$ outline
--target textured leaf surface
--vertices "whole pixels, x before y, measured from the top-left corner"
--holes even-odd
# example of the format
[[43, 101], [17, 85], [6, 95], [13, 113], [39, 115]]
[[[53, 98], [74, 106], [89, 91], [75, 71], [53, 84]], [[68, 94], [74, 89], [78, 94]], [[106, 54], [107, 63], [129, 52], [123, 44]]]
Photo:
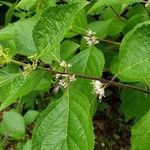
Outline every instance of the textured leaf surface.
[[150, 148], [150, 140], [149, 142], [150, 136], [150, 111], [140, 119], [140, 121], [135, 124], [132, 129], [132, 135], [131, 139], [132, 137], [131, 141], [132, 147], [131, 145], [131, 150], [149, 150]]
[[20, 8], [24, 10], [27, 10], [28, 11], [36, 5], [38, 0], [22, 0], [17, 4], [16, 8]]
[[79, 7], [79, 4], [65, 5], [58, 6], [56, 7], [52, 7], [45, 11], [41, 16], [38, 22], [33, 31], [33, 35], [36, 46], [39, 53], [38, 52], [38, 57], [42, 59], [44, 62], [49, 63], [53, 60], [59, 61], [60, 57], [60, 53], [59, 46], [61, 41], [64, 37], [64, 36], [71, 28], [71, 26], [75, 18], [75, 16], [80, 9], [84, 6], [82, 2]]
[[75, 54], [78, 47], [79, 49], [80, 45], [74, 42], [67, 40], [62, 43], [61, 44], [60, 53], [61, 55], [61, 59], [64, 60], [68, 60], [72, 58]]
[[[101, 51], [95, 47], [93, 46], [91, 46], [77, 55], [71, 60], [71, 64], [73, 65], [70, 70], [70, 72], [72, 72], [78, 74], [89, 76], [96, 77], [101, 77], [104, 66], [104, 57]], [[90, 98], [92, 94], [92, 89], [93, 89], [91, 80], [83, 79], [77, 79], [77, 81], [73, 83], [75, 89], [80, 91], [86, 95]]]
[[38, 111], [33, 110], [29, 110], [24, 116], [24, 121], [26, 126], [29, 125], [34, 121], [35, 121], [39, 113]]
[[110, 20], [102, 21], [96, 21], [89, 24], [89, 28], [93, 31], [97, 33], [96, 34], [99, 39], [103, 39], [109, 34], [109, 30], [111, 26], [111, 22], [113, 21], [111, 18]]
[[46, 149], [68, 150], [72, 149], [79, 150], [93, 150], [94, 146], [94, 139], [91, 119], [90, 118], [89, 109], [89, 105], [88, 101], [85, 96], [82, 95], [82, 94], [75, 91], [71, 88], [72, 89], [67, 89], [64, 95], [58, 100], [53, 103], [51, 103], [49, 107], [42, 113], [37, 123], [33, 134], [32, 145], [32, 150], [48, 150]]
[[43, 12], [50, 7], [54, 7], [56, 4], [56, 0], [40, 0], [39, 2], [39, 6], [37, 10], [38, 13], [42, 13]]
[[[77, 55], [71, 60], [72, 67], [70, 68], [70, 72], [87, 76], [97, 77], [101, 77], [104, 66], [104, 57], [101, 51], [95, 47], [93, 46], [92, 46], [81, 52]], [[91, 115], [95, 114], [96, 106], [95, 94], [93, 94], [93, 87], [92, 82], [91, 80], [83, 79], [77, 79], [76, 81], [72, 83], [73, 88], [78, 91], [83, 93], [83, 94], [87, 96], [91, 105]]]
[[31, 140], [28, 140], [23, 147], [23, 150], [33, 150], [31, 148], [32, 144]]
[[107, 6], [111, 6], [116, 4], [129, 5], [137, 2], [141, 2], [143, 0], [97, 0], [97, 1], [92, 7], [88, 13], [92, 13], [93, 12], [98, 8]]
[[148, 14], [140, 13], [142, 14], [138, 14], [133, 16], [129, 19], [127, 21], [124, 27], [123, 32], [125, 34], [131, 30], [139, 23], [141, 23], [147, 20], [149, 20], [149, 16], [146, 15]]
[[85, 34], [85, 29], [87, 29], [88, 25], [86, 13], [85, 9], [82, 9], [76, 16], [75, 20], [74, 21], [72, 31], [76, 31], [75, 32], [71, 32], [73, 36], [79, 34], [77, 33], [81, 34]]
[[25, 135], [25, 127], [23, 117], [18, 113], [14, 111], [10, 111], [8, 112], [4, 112], [3, 119], [0, 125], [0, 134], [2, 134], [6, 136], [12, 137], [16, 139], [23, 139]]
[[18, 73], [19, 74], [10, 74], [2, 72], [0, 74], [0, 101], [1, 103], [0, 110], [4, 109], [16, 101], [16, 100], [24, 95], [26, 95], [32, 91], [36, 90], [36, 87], [44, 77], [46, 74], [46, 72], [40, 71], [33, 71], [27, 78], [21, 77], [23, 76]]
[[139, 81], [145, 83], [149, 83], [150, 81], [150, 53], [149, 49], [150, 45], [150, 21], [147, 21], [135, 27], [132, 31], [127, 34], [123, 40], [121, 45], [120, 48], [119, 56], [114, 59], [114, 62], [112, 68], [112, 72], [118, 76], [122, 81], [134, 82]]
[[[120, 111], [125, 114], [126, 119], [130, 119], [134, 118], [135, 120], [136, 121], [140, 119], [144, 114], [150, 110], [150, 95], [137, 91], [135, 91], [127, 89], [123, 89], [123, 91], [121, 93], [121, 98], [122, 102], [120, 107]], [[145, 91], [148, 91], [148, 88], [145, 84], [145, 86], [140, 84], [136, 84], [134, 85], [143, 89], [145, 89]]]
[[1, 30], [0, 31], [0, 41], [3, 40], [8, 41], [10, 44], [10, 39], [14, 41], [15, 45], [15, 53], [19, 53], [23, 55], [27, 55], [28, 56], [36, 52], [36, 48], [32, 37], [32, 31], [34, 26], [37, 22], [37, 19], [35, 18], [29, 18], [31, 19], [27, 19], [20, 21], [19, 21], [13, 24], [11, 24], [5, 28]]

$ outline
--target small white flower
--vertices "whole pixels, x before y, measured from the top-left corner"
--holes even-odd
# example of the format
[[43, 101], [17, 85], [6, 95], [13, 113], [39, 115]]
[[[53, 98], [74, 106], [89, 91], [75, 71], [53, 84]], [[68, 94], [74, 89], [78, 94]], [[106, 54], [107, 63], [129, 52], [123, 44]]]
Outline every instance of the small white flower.
[[34, 64], [30, 65], [32, 64], [26, 64], [23, 68], [24, 72], [23, 70], [23, 76], [26, 78], [31, 72], [37, 68], [37, 64], [32, 63]]
[[58, 79], [63, 75], [59, 74], [57, 74], [55, 75], [56, 79]]
[[70, 65], [69, 63], [67, 67], [72, 67], [71, 63]]
[[30, 64], [26, 64], [23, 69], [24, 69], [24, 71], [32, 68], [32, 65]]
[[105, 93], [104, 84], [97, 80], [92, 82], [94, 90], [94, 92], [98, 95], [100, 100], [103, 98], [101, 97], [105, 97]]
[[96, 34], [96, 32], [94, 32], [90, 29], [89, 28], [86, 32], [87, 37], [88, 36], [92, 36]]
[[59, 85], [63, 86], [65, 89], [68, 85], [68, 81], [67, 83], [66, 79], [62, 79], [60, 80], [59, 81]]
[[100, 88], [102, 89], [97, 90], [97, 93], [95, 93], [99, 95], [99, 98], [101, 101], [102, 97], [105, 97], [105, 93], [104, 88]]
[[148, 7], [149, 3], [150, 5], [150, 0], [148, 0], [146, 4], [145, 3], [145, 7]]
[[66, 68], [67, 66], [67, 65], [66, 61], [62, 61], [60, 64], [60, 66]]
[[75, 75], [71, 75], [73, 76], [70, 76], [70, 81], [75, 81], [76, 80]]
[[68, 68], [73, 66], [71, 64], [67, 64], [66, 61], [62, 61], [60, 64], [61, 67], [67, 68], [68, 66]]
[[63, 74], [60, 76], [64, 77], [68, 77], [70, 75], [66, 74]]
[[69, 83], [76, 80], [75, 75], [61, 74], [57, 74], [55, 75], [56, 79], [60, 79], [58, 78], [62, 77], [59, 81], [59, 83], [58, 84], [65, 88], [69, 85]]
[[99, 42], [96, 36], [94, 35], [97, 34], [89, 29], [86, 31], [86, 36], [85, 34], [84, 38], [89, 46], [93, 45], [94, 44], [98, 44]]

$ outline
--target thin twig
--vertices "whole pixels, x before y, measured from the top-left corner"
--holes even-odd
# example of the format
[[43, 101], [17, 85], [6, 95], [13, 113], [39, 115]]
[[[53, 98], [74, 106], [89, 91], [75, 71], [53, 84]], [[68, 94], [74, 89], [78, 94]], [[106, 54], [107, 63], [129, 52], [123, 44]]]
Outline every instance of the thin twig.
[[100, 41], [104, 42], [111, 43], [111, 44], [120, 45], [121, 43], [109, 40], [105, 39]]
[[22, 62], [14, 60], [11, 60], [12, 63], [19, 65], [25, 66], [26, 64]]
[[105, 83], [104, 89], [110, 86], [113, 81], [114, 83], [114, 81], [117, 77], [117, 75], [114, 75], [110, 81], [106, 84]]
[[102, 82], [103, 83], [108, 84], [108, 82], [110, 87], [110, 85], [115, 86], [128, 88], [142, 92], [150, 95], [150, 92], [148, 91], [146, 91], [138, 87], [126, 84], [120, 83], [105, 79], [97, 77], [93, 77], [84, 75], [71, 73], [67, 72], [68, 73], [65, 72], [55, 71], [48, 68], [39, 67], [39, 69], [40, 69], [51, 72], [53, 74], [62, 74], [71, 75], [75, 75], [75, 77], [80, 78], [91, 80], [98, 80]]
[[[111, 79], [113, 80], [109, 80], [97, 77], [93, 77], [79, 74], [77, 74], [66, 72], [55, 71], [49, 68], [40, 67], [39, 65], [38, 69], [39, 69], [51, 72], [53, 74], [62, 74], [71, 75], [75, 75], [75, 77], [80, 78], [91, 80], [98, 80], [102, 82], [102, 83], [109, 84], [109, 86], [113, 85], [112, 86], [124, 87], [136, 90], [150, 95], [150, 92], [148, 91], [146, 91], [142, 89], [135, 86], [130, 85], [116, 82], [114, 82], [114, 79], [117, 77], [115, 76]], [[19, 65], [23, 65], [23, 66], [27, 64], [14, 60], [11, 60], [11, 62]]]
[[[73, 32], [77, 34], [80, 34], [84, 36], [86, 36], [84, 33], [86, 33], [86, 29], [73, 25], [75, 26], [72, 26], [80, 30], [81, 31], [82, 29], [83, 33], [81, 34], [81, 33], [74, 31], [76, 30], [70, 30]], [[100, 43], [101, 41], [104, 42], [109, 43], [117, 45], [120, 45], [121, 43], [109, 40], [105, 39], [101, 40], [102, 39], [99, 39]]]

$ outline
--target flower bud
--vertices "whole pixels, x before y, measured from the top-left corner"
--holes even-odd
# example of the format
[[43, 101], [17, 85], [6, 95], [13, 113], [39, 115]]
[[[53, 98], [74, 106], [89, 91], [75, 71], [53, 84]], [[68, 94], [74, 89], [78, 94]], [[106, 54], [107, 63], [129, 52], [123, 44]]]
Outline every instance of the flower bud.
[[10, 63], [11, 59], [4, 51], [3, 47], [0, 45], [0, 65], [3, 65], [7, 63]]

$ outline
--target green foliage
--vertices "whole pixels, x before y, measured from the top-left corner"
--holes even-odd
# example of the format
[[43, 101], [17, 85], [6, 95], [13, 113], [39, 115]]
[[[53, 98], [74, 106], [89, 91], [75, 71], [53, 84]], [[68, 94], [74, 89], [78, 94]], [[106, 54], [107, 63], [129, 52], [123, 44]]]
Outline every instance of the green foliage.
[[[120, 111], [125, 114], [126, 119], [133, 119], [133, 117], [135, 121], [139, 120], [142, 116], [150, 110], [150, 95], [142, 93], [143, 92], [133, 91], [132, 91], [128, 89], [123, 89], [123, 92], [122, 90], [121, 95], [122, 103], [120, 107]], [[147, 85], [135, 84], [138, 88], [138, 86], [146, 90], [146, 91], [148, 90], [148, 86]]]
[[[2, 47], [6, 47], [11, 49], [13, 48], [14, 50], [10, 52], [13, 54], [13, 55], [17, 53], [24, 55], [28, 55], [27, 56], [31, 55], [36, 52], [36, 48], [32, 37], [32, 32], [33, 28], [37, 21], [36, 18], [30, 18], [28, 19], [22, 20], [10, 25], [5, 28], [1, 30], [0, 31], [0, 41], [5, 41], [4, 46]], [[9, 44], [9, 48], [8, 46]]]
[[24, 121], [26, 126], [29, 125], [35, 121], [39, 113], [37, 111], [33, 110], [29, 110], [24, 116]]
[[[101, 51], [95, 47], [93, 45], [85, 50], [79, 53], [79, 54], [72, 58], [71, 62], [72, 66], [70, 70], [71, 72], [80, 74], [88, 76], [98, 77], [102, 75], [102, 73], [104, 66], [104, 57]], [[94, 94], [91, 92], [93, 88], [91, 82], [92, 84], [92, 81], [84, 79], [76, 79], [78, 80], [74, 83], [73, 84], [75, 85], [73, 85], [76, 90], [78, 90], [84, 94], [88, 97], [90, 101], [92, 101], [94, 100], [90, 98], [92, 97], [93, 99]]]
[[0, 110], [2, 110], [4, 109], [16, 101], [17, 101], [17, 99], [25, 95], [26, 95], [32, 91], [36, 90], [36, 87], [44, 77], [47, 72], [37, 71], [33, 71], [30, 76], [26, 78], [21, 74], [20, 73], [16, 74], [12, 74], [3, 72], [0, 73], [0, 88], [1, 92], [0, 97], [2, 104], [1, 102]]
[[14, 138], [15, 139], [23, 139], [25, 136], [25, 126], [23, 118], [20, 114], [14, 111], [8, 111], [10, 112], [5, 112], [3, 117], [3, 121], [0, 124], [0, 134], [10, 137]]
[[64, 40], [61, 44], [60, 51], [61, 59], [64, 60], [69, 60], [76, 54], [76, 50], [80, 47], [80, 45], [74, 42], [67, 40], [65, 42]]
[[42, 150], [53, 149], [65, 149], [63, 150], [71, 149], [73, 148], [77, 150], [84, 149], [91, 150], [93, 149], [94, 141], [94, 136], [92, 130], [92, 124], [89, 112], [90, 106], [86, 97], [80, 93], [79, 93], [75, 91], [70, 86], [69, 88], [61, 98], [55, 102], [50, 104], [50, 105], [41, 115], [38, 120], [33, 134], [32, 147], [33, 150], [37, 150], [44, 149]]
[[140, 23], [149, 19], [150, 18], [146, 15], [141, 13], [142, 14], [138, 14], [133, 16], [127, 21], [125, 26], [123, 30], [124, 34], [125, 33], [129, 32], [132, 28], [133, 29], [136, 24]]
[[122, 6], [126, 5], [130, 5], [137, 2], [140, 2], [142, 0], [114, 0], [116, 1], [112, 0], [97, 0], [97, 1], [92, 7], [89, 12], [90, 13], [101, 7], [110, 6], [117, 4], [121, 4]]
[[126, 35], [122, 42], [120, 46], [120, 49], [118, 57], [115, 57], [114, 62], [112, 68], [112, 72], [118, 76], [122, 81], [133, 82], [140, 82], [147, 83], [147, 85], [150, 81], [150, 76], [149, 72], [150, 66], [150, 60], [149, 62], [150, 57], [150, 53], [148, 49], [150, 41], [150, 35], [149, 31], [150, 27], [150, 22], [148, 21], [138, 25], [130, 32]]
[[23, 150], [31, 150], [32, 141], [30, 140], [28, 141], [27, 141], [23, 147]]
[[[132, 119], [134, 124], [132, 130], [132, 135], [131, 139], [132, 149], [146, 150], [150, 149], [150, 145], [148, 140], [150, 137], [149, 120], [150, 116], [150, 97], [149, 93], [150, 79], [150, 15], [150, 5], [145, 8], [145, 2], [141, 0], [73, 0], [22, 0], [14, 2], [11, 1], [0, 1], [0, 8], [7, 7], [8, 11], [1, 15], [0, 29], [0, 112], [0, 149], [7, 149], [10, 140], [17, 143], [14, 149], [33, 150], [53, 150], [58, 149], [69, 150], [91, 150], [96, 149], [94, 144], [106, 144], [105, 148], [115, 149], [106, 137], [100, 139], [94, 136], [94, 129], [92, 121], [94, 115], [96, 111], [109, 114], [115, 107], [115, 112], [120, 113], [119, 116], [125, 116], [126, 121]], [[101, 129], [101, 124], [94, 121], [94, 125]], [[113, 115], [110, 115], [111, 121], [113, 122]], [[112, 133], [113, 139], [117, 136]], [[122, 125], [119, 124], [120, 129]]]
[[109, 31], [111, 27], [111, 23], [115, 20], [109, 19], [111, 20], [101, 21], [96, 21], [89, 24], [89, 28], [93, 31], [97, 33], [96, 34], [99, 39], [103, 39], [107, 36], [108, 36], [110, 32]]
[[[43, 59], [41, 60], [47, 63], [51, 63], [53, 59], [54, 60], [59, 61], [60, 59], [60, 50], [59, 52], [60, 43], [69, 29], [71, 29], [71, 25], [78, 11], [84, 6], [83, 4], [79, 6], [79, 4], [74, 4], [70, 5], [53, 7], [52, 7], [45, 11], [41, 16], [36, 26], [34, 27], [33, 34], [34, 41], [38, 52], [38, 58]], [[56, 15], [57, 13], [57, 17]]]
[[37, 11], [38, 13], [42, 13], [43, 12], [47, 9], [56, 5], [56, 0], [49, 0], [51, 1], [45, 0], [39, 0], [39, 5]]
[[150, 145], [149, 141], [150, 137], [150, 123], [149, 125], [150, 119], [150, 111], [144, 115], [139, 121], [140, 122], [138, 122], [133, 126], [132, 131], [132, 145], [131, 149], [134, 150], [146, 150], [150, 149]]
[[29, 11], [31, 9], [35, 6], [38, 0], [21, 0], [16, 6], [16, 8], [18, 8]]

